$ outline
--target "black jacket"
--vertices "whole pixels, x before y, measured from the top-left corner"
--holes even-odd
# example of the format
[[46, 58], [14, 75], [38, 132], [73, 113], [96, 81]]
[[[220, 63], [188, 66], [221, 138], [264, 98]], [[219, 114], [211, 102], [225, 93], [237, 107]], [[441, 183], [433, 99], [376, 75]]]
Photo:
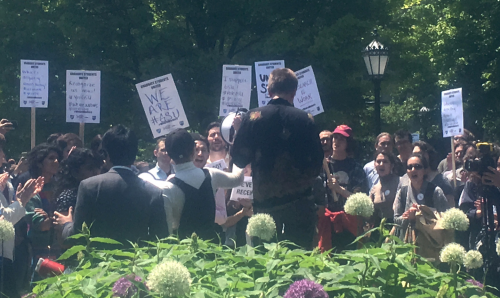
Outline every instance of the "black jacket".
[[163, 199], [161, 190], [155, 186], [139, 178], [130, 170], [122, 168], [113, 168], [109, 172], [89, 178], [81, 182], [78, 191], [77, 200], [73, 218], [75, 222], [71, 225], [65, 225], [63, 236], [79, 233], [84, 222], [89, 226], [93, 237], [104, 237], [114, 239], [127, 245], [127, 240], [136, 243], [142, 240], [153, 240], [157, 237], [162, 238], [168, 236], [168, 231]]
[[285, 200], [277, 200], [283, 203], [292, 199], [296, 195], [302, 196], [310, 188], [321, 170], [323, 158], [323, 152], [317, 130], [312, 115], [294, 107], [284, 99], [278, 98], [270, 101], [267, 106], [254, 109], [248, 112], [244, 117], [240, 128], [237, 133], [232, 150], [232, 161], [241, 169], [251, 162], [254, 190], [254, 203], [258, 205], [269, 199], [284, 198], [290, 198]]

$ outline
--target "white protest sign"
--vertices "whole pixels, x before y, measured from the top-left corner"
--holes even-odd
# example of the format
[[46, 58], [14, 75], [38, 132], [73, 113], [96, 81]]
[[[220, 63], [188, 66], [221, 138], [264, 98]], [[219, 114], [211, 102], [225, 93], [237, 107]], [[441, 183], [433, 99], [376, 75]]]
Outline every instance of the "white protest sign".
[[21, 69], [20, 92], [20, 107], [24, 107], [47, 108], [48, 106], [48, 61], [26, 60], [21, 60]]
[[284, 60], [278, 60], [274, 61], [255, 62], [255, 70], [257, 90], [258, 100], [258, 107], [266, 106], [271, 99], [269, 95], [267, 87], [268, 87], [268, 82], [270, 73], [275, 69], [281, 68], [285, 68], [285, 64]]
[[322, 104], [317, 86], [316, 81], [313, 70], [311, 66], [295, 72], [298, 80], [298, 85], [296, 95], [294, 99], [294, 106], [307, 112], [314, 116], [324, 112]]
[[185, 128], [190, 127], [177, 90], [171, 74], [167, 74], [135, 85], [137, 89], [151, 129], [154, 137], [155, 138], [165, 135], [178, 128]]
[[236, 65], [223, 65], [223, 70], [222, 85], [220, 103], [220, 109], [219, 116], [226, 116], [231, 112], [236, 112], [240, 108], [244, 108], [249, 109], [250, 105], [252, 66]]
[[242, 199], [253, 199], [253, 188], [252, 177], [250, 176], [245, 176], [244, 179], [243, 183], [239, 186], [235, 188], [232, 189], [230, 200], [236, 201]]
[[463, 134], [463, 115], [462, 92], [462, 88], [458, 88], [445, 91], [443, 91], [441, 95], [442, 99], [442, 104], [441, 111], [442, 117], [443, 137], [450, 137]]
[[213, 168], [221, 170], [223, 170], [227, 168], [227, 166], [224, 159], [219, 159], [221, 160], [218, 160], [209, 164], [205, 165], [205, 167], [209, 168]]
[[66, 122], [85, 123], [100, 123], [100, 95], [101, 75], [100, 71], [68, 70], [66, 72]]

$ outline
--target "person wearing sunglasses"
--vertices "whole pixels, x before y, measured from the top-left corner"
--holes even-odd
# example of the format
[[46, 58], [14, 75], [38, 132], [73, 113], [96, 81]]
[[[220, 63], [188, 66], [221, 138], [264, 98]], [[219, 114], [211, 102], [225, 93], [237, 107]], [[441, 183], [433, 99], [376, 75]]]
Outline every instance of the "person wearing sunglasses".
[[445, 212], [449, 207], [448, 202], [441, 188], [425, 180], [425, 170], [429, 167], [428, 162], [423, 156], [417, 153], [413, 153], [407, 161], [407, 174], [411, 183], [402, 186], [396, 195], [393, 208], [394, 210], [394, 221], [399, 227], [397, 234], [403, 241], [409, 224], [415, 224], [415, 216], [421, 204], [435, 209], [439, 212]]
[[413, 153], [417, 153], [422, 155], [428, 161], [429, 167], [425, 171], [425, 180], [431, 182], [442, 189], [448, 201], [450, 207], [455, 207], [454, 189], [448, 180], [444, 176], [441, 172], [440, 174], [437, 169], [439, 160], [438, 159], [438, 155], [435, 149], [429, 144], [423, 141], [419, 141], [414, 143]]

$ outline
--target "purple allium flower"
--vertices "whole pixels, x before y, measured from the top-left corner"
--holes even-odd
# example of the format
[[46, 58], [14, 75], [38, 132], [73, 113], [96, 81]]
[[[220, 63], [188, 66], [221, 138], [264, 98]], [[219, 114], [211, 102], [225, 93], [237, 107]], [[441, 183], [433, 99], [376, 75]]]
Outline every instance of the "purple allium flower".
[[310, 280], [304, 279], [295, 282], [291, 284], [284, 296], [284, 298], [327, 298], [329, 297], [323, 288], [323, 286]]
[[131, 288], [130, 290], [133, 291], [135, 287], [130, 280], [124, 277], [123, 277], [116, 281], [115, 283], [112, 290], [114, 294], [114, 296], [123, 297], [127, 297], [128, 293], [129, 293], [129, 288]]
[[473, 285], [478, 287], [483, 288], [483, 284], [480, 282], [473, 279], [469, 279], [465, 281]]

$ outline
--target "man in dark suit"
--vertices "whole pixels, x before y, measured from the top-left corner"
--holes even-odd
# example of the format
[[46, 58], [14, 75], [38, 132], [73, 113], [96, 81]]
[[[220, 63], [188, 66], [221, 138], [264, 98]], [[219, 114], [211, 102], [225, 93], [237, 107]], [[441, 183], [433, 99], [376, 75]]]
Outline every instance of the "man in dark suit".
[[83, 222], [89, 227], [93, 237], [104, 237], [114, 239], [125, 244], [142, 240], [161, 238], [168, 236], [168, 231], [163, 199], [161, 190], [153, 185], [139, 178], [132, 172], [131, 167], [138, 151], [138, 142], [134, 133], [122, 125], [118, 125], [107, 131], [102, 140], [102, 147], [106, 151], [113, 166], [109, 172], [81, 181], [78, 191], [77, 200], [73, 217], [74, 223], [64, 223], [67, 219], [71, 220], [71, 213], [67, 218], [56, 213], [55, 224], [64, 225], [63, 238], [66, 238], [81, 231]]

